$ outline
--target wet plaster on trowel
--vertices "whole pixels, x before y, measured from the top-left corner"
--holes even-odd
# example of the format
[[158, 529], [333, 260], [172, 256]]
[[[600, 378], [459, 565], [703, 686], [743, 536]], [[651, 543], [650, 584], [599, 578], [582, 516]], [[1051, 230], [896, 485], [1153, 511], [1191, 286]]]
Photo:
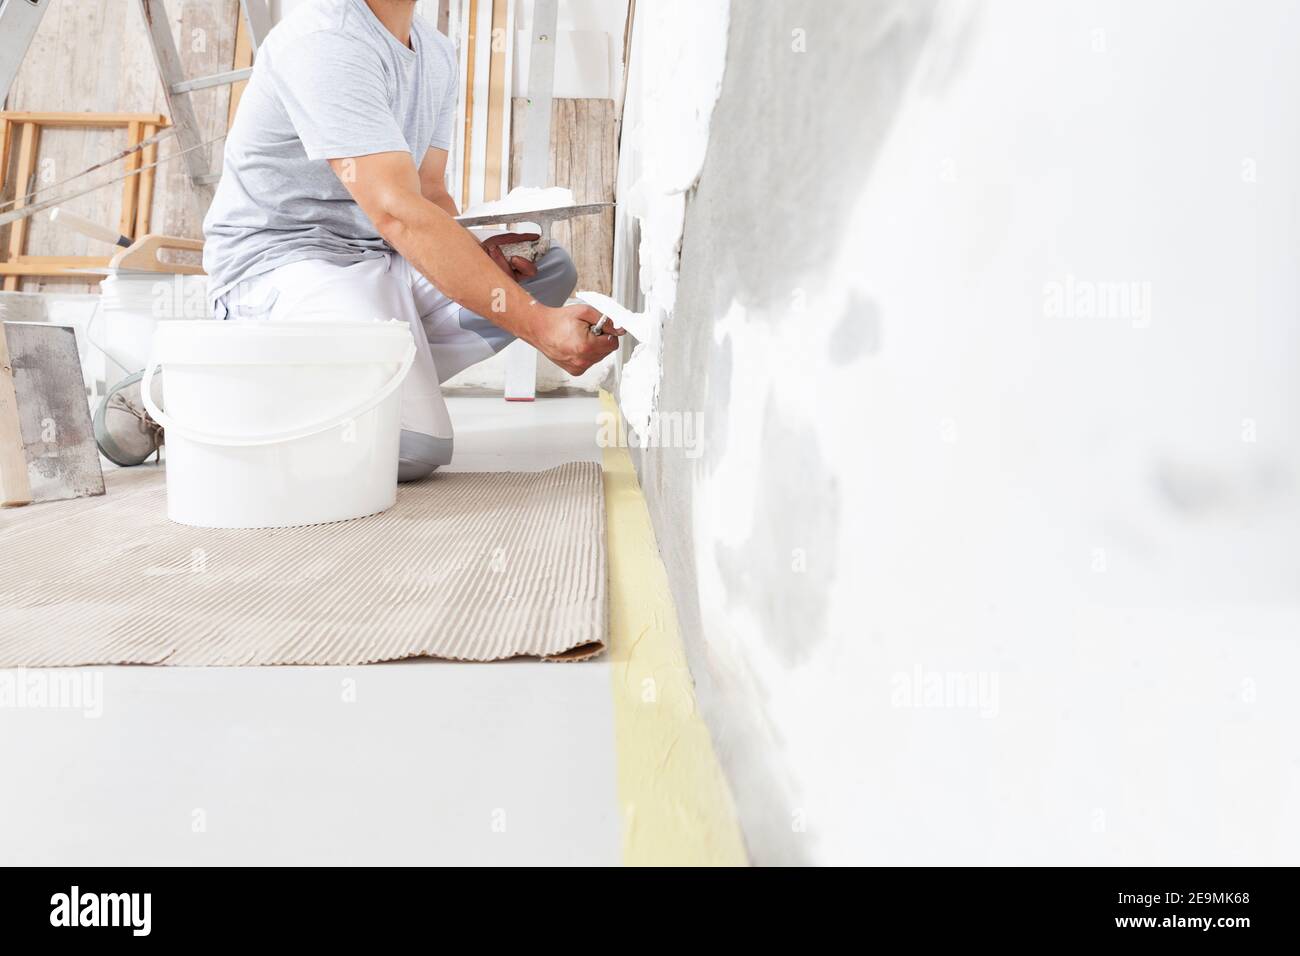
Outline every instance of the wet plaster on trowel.
[[620, 159], [619, 217], [631, 217], [639, 223], [638, 280], [645, 319], [633, 333], [638, 342], [621, 371], [618, 390], [620, 409], [639, 438], [649, 434], [662, 376], [662, 328], [673, 316], [676, 299], [681, 245], [688, 195], [697, 183], [705, 161], [713, 109], [720, 94], [725, 70], [730, 3], [725, 0], [661, 0], [638, 8], [635, 21]]
[[[460, 215], [466, 219], [498, 214], [504, 216], [518, 214], [521, 218], [517, 220], [510, 220], [498, 227], [473, 227], [473, 231], [484, 237], [505, 232], [507, 224], [512, 227], [509, 231], [520, 233], [540, 233], [539, 224], [526, 218], [527, 214], [575, 205], [574, 195], [570, 189], [563, 187], [515, 187], [504, 197], [475, 204]], [[533, 262], [550, 248], [550, 238], [543, 238], [508, 244], [499, 247], [506, 258], [521, 257]]]

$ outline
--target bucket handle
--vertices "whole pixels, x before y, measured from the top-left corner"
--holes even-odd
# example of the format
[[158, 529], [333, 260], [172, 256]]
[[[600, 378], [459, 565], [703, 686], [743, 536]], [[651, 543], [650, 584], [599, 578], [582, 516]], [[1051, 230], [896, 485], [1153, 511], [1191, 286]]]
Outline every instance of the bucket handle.
[[160, 409], [153, 400], [151, 388], [153, 376], [162, 364], [152, 357], [141, 381], [141, 398], [148, 413], [167, 432], [204, 444], [229, 447], [251, 447], [292, 441], [321, 433], [368, 412], [400, 387], [416, 358], [416, 346], [411, 342], [398, 370], [379, 391], [356, 406], [325, 421], [281, 432], [247, 437], [233, 437], [210, 434], [179, 424]]

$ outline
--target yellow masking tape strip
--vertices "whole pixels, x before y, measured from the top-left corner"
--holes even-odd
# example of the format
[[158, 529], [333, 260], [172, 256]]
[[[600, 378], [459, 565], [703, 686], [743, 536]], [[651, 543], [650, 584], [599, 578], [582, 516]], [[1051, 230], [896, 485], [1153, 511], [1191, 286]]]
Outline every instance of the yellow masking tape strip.
[[708, 730], [698, 712], [669, 585], [645, 502], [622, 433], [621, 417], [609, 393], [602, 392], [602, 433], [610, 586], [610, 651], [620, 804], [623, 809], [623, 858], [626, 865], [747, 865], [747, 858], [730, 791], [715, 755]]

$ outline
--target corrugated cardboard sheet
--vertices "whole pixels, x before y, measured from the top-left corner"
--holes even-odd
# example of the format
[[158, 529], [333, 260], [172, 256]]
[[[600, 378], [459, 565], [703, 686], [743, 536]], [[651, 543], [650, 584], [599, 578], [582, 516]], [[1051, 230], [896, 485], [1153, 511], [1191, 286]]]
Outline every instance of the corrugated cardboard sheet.
[[602, 474], [597, 463], [577, 462], [536, 473], [447, 473], [399, 489], [397, 506], [380, 516], [301, 528], [254, 530], [196, 530], [167, 521], [163, 472], [152, 466], [110, 475], [108, 496], [0, 511], [0, 667], [21, 667], [124, 663], [184, 665], [359, 664], [420, 656], [482, 661], [521, 656], [577, 660], [602, 652], [607, 632], [607, 571]]

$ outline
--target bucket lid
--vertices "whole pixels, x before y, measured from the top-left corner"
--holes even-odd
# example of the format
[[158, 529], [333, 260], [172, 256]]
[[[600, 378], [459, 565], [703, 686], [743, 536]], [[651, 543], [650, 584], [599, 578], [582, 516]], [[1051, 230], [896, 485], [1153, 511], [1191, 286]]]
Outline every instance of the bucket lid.
[[258, 320], [175, 320], [160, 323], [153, 339], [153, 361], [163, 364], [216, 365], [291, 365], [395, 363], [402, 361], [412, 341], [409, 325], [399, 320], [342, 322], [311, 321], [277, 322]]

